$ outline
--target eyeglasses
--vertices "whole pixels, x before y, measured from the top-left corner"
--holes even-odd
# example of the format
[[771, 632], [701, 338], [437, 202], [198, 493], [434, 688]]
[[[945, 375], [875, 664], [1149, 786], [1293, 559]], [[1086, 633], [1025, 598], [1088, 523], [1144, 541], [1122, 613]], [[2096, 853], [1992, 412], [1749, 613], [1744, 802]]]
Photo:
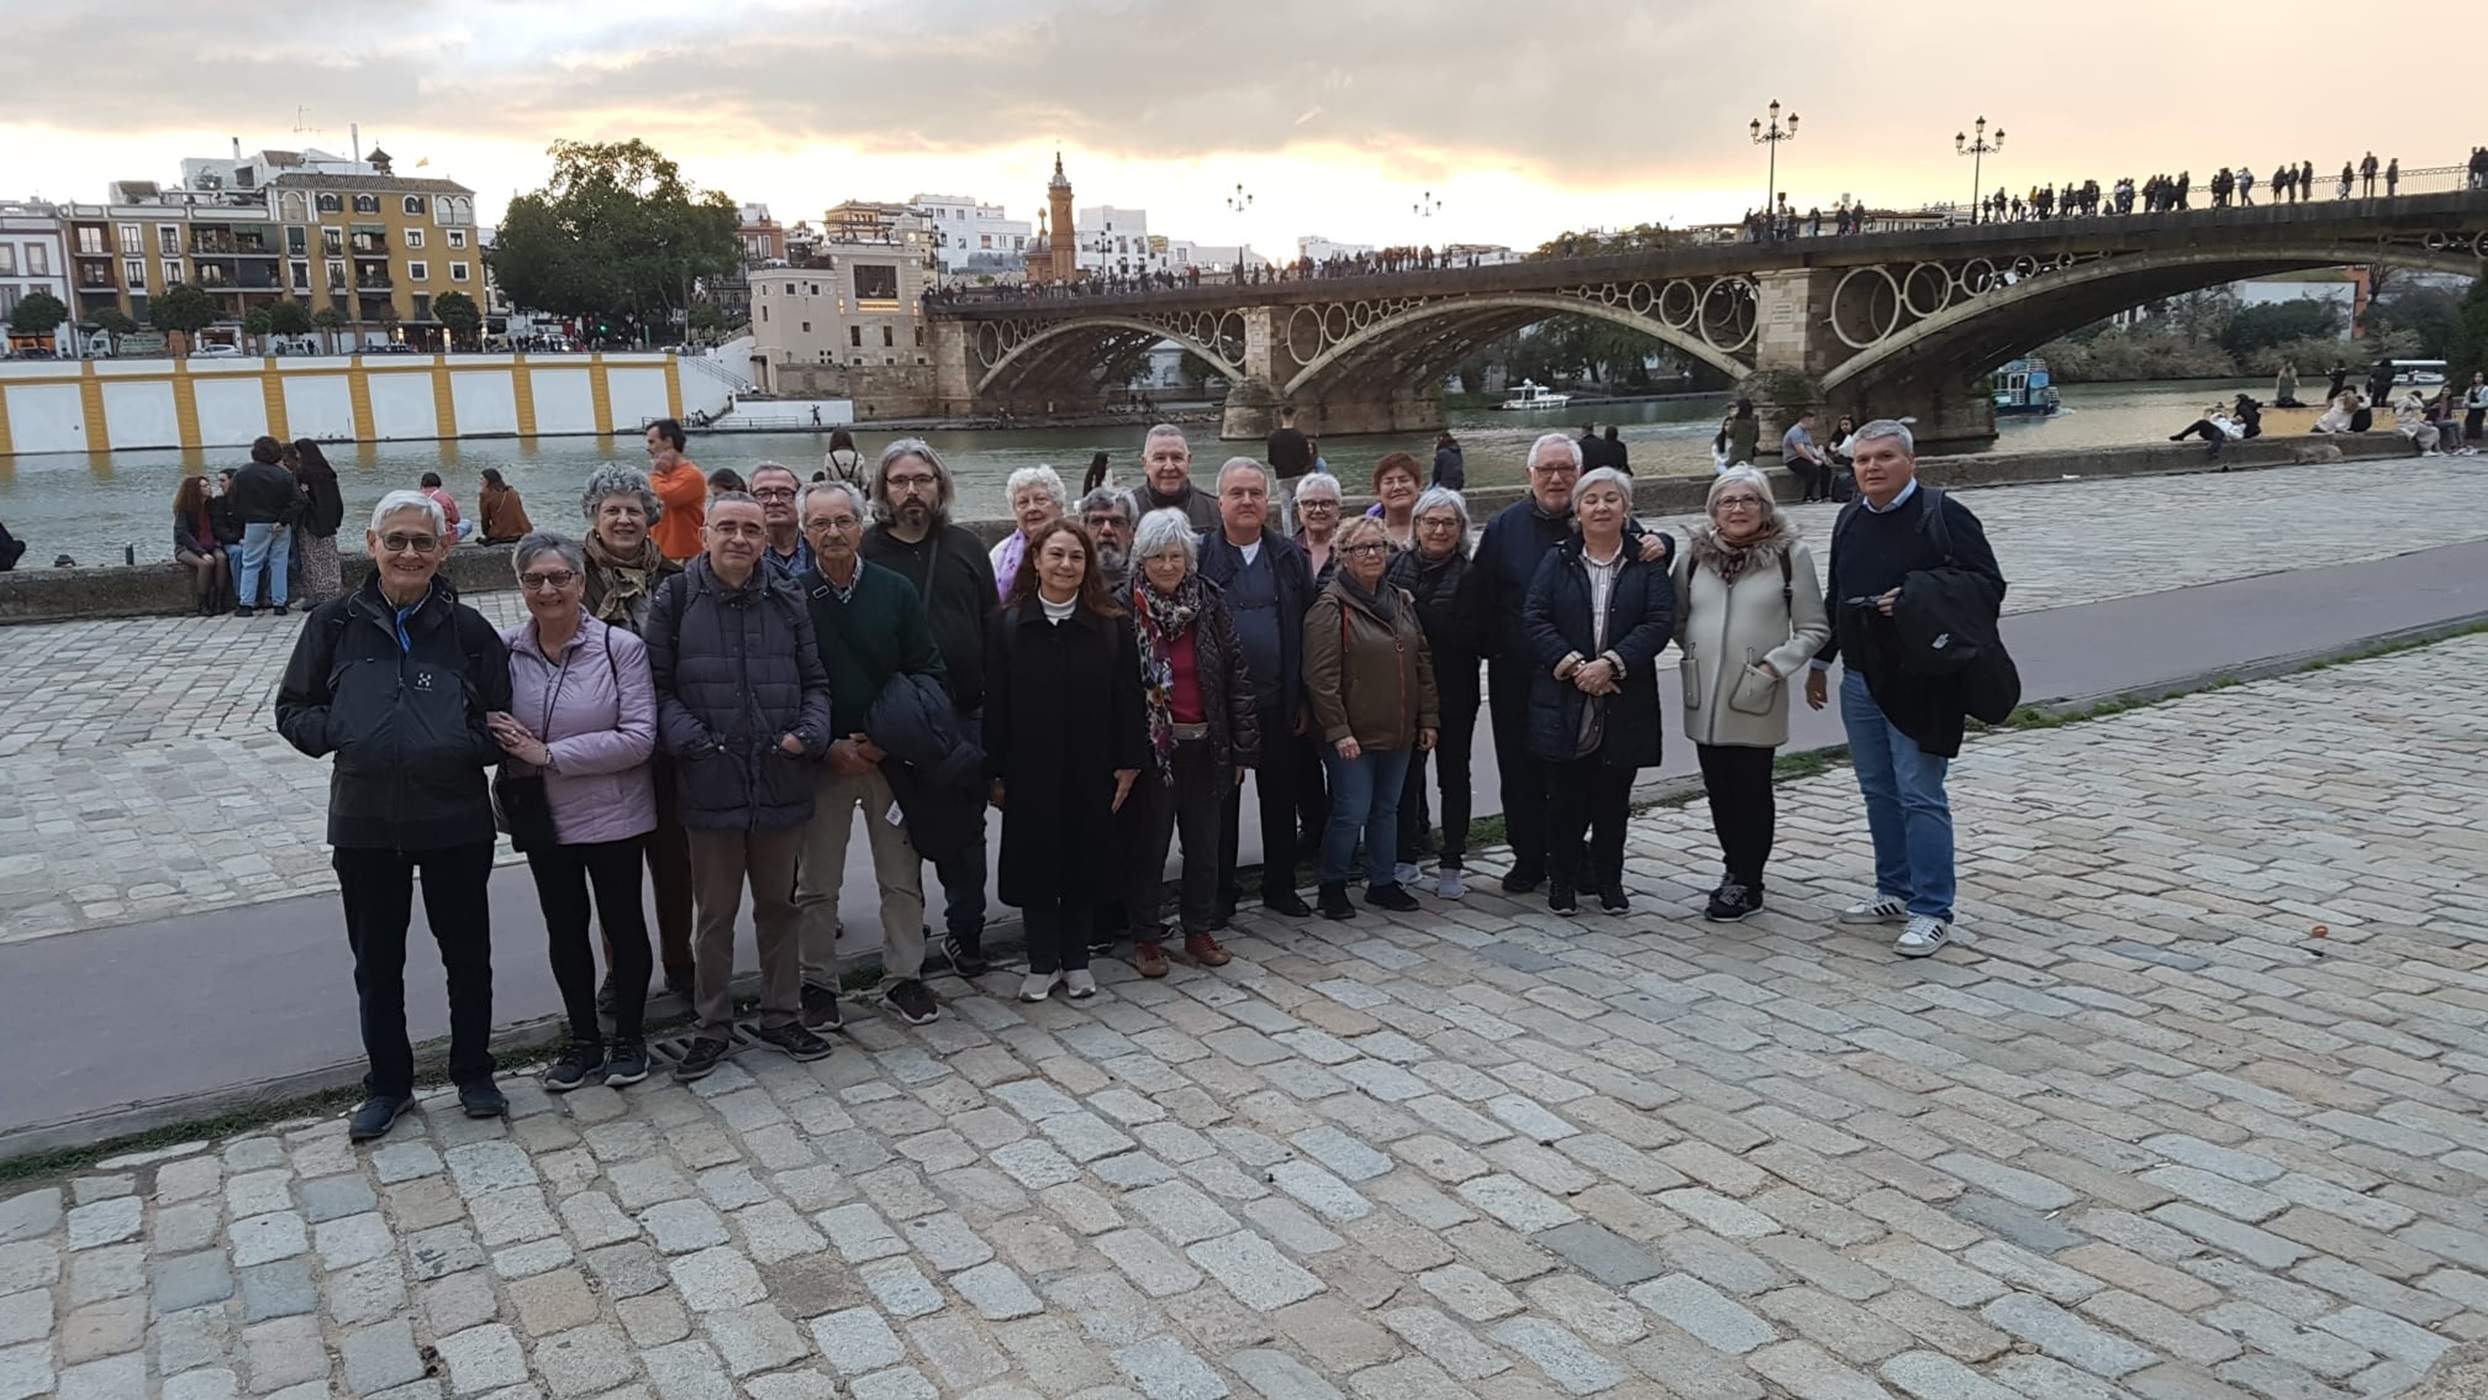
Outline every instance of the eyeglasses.
[[1428, 530], [1450, 531], [1459, 529], [1460, 523], [1456, 518], [1443, 516], [1422, 519], [1417, 522], [1418, 528]]
[[1388, 553], [1389, 546], [1385, 543], [1368, 541], [1344, 547], [1341, 552], [1353, 556], [1368, 556]]
[[1320, 511], [1337, 511], [1340, 507], [1340, 502], [1324, 498], [1317, 498], [1309, 500], [1299, 500], [1296, 504], [1299, 511], [1307, 512]]
[[765, 525], [745, 522], [710, 523], [707, 528], [717, 536], [729, 539], [741, 538], [748, 539], [760, 539], [766, 536]]
[[937, 478], [931, 474], [892, 474], [884, 478], [885, 487], [908, 492], [931, 489], [937, 485]]
[[524, 589], [532, 592], [550, 590], [558, 592], [568, 588], [580, 577], [576, 571], [565, 569], [554, 571], [528, 573], [520, 575], [519, 581]]
[[765, 502], [774, 501], [793, 501], [799, 493], [793, 488], [755, 488], [751, 493], [756, 500]]
[[1748, 495], [1733, 495], [1719, 498], [1715, 503], [1716, 508], [1724, 510], [1747, 509], [1761, 510], [1764, 504], [1759, 498]]
[[385, 552], [400, 553], [429, 554], [438, 547], [439, 541], [435, 536], [393, 533], [381, 536], [380, 543]]
[[852, 513], [829, 517], [815, 517], [807, 521], [805, 525], [806, 532], [844, 532], [858, 528], [861, 522]]

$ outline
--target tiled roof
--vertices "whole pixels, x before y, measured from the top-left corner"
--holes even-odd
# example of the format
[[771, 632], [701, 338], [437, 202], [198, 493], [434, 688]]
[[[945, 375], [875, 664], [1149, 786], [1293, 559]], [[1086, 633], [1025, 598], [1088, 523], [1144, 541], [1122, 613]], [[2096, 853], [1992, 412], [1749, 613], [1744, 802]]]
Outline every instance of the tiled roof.
[[442, 193], [472, 195], [471, 189], [451, 180], [393, 176], [302, 173], [290, 173], [270, 179], [267, 188], [307, 188], [408, 193]]

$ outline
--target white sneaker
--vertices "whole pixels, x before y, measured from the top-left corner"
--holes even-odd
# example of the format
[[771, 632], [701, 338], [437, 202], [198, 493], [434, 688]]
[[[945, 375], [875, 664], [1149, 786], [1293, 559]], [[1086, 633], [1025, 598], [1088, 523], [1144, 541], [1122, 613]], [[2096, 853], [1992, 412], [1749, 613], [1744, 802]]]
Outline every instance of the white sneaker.
[[1463, 869], [1455, 867], [1447, 867], [1438, 871], [1438, 896], [1445, 899], [1457, 900], [1464, 897], [1466, 888]]
[[1404, 888], [1413, 887], [1421, 878], [1421, 869], [1419, 865], [1409, 862], [1397, 862], [1394, 868], [1395, 882]]
[[1873, 898], [1855, 903], [1840, 911], [1837, 917], [1839, 922], [1845, 924], [1898, 924], [1908, 919], [1905, 901], [1897, 898], [1879, 895]]
[[1085, 1000], [1095, 996], [1098, 989], [1096, 981], [1091, 971], [1087, 969], [1065, 971], [1063, 978], [1069, 998], [1073, 1000]]
[[1937, 952], [1952, 939], [1952, 926], [1947, 922], [1928, 915], [1913, 915], [1908, 918], [1907, 926], [1895, 942], [1893, 951], [1905, 957], [1924, 957]]
[[1019, 993], [1019, 999], [1024, 1002], [1037, 1003], [1046, 1001], [1059, 976], [1055, 974], [1029, 972], [1024, 976]]

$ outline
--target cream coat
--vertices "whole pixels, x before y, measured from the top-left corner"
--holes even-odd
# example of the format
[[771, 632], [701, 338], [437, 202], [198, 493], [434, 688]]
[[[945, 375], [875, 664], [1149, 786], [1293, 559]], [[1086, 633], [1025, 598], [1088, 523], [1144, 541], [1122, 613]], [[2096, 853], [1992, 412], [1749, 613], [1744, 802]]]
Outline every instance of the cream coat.
[[[1831, 632], [1822, 586], [1809, 551], [1800, 543], [1789, 544], [1794, 624], [1782, 599], [1783, 580], [1776, 558], [1764, 556], [1752, 562], [1731, 589], [1712, 568], [1696, 564], [1694, 548], [1679, 550], [1672, 569], [1677, 615], [1675, 640], [1684, 653], [1681, 669], [1685, 735], [1699, 744], [1775, 748], [1787, 742], [1789, 697]], [[1766, 660], [1779, 677], [1774, 679], [1756, 668]]]

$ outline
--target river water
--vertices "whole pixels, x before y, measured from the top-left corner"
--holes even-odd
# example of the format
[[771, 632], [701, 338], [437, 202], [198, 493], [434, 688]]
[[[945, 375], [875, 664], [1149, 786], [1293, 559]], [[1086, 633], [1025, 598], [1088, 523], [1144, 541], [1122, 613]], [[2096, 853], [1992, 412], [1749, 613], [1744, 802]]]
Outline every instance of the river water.
[[[170, 559], [170, 502], [182, 474], [246, 462], [240, 449], [160, 450], [0, 457], [0, 522], [29, 546], [20, 567], [46, 567], [64, 553], [84, 564], [118, 563], [129, 547], [140, 561]], [[326, 448], [344, 484], [349, 539], [385, 491], [415, 486], [423, 471], [439, 472], [453, 496], [472, 514], [480, 469], [497, 466], [524, 498], [533, 521], [544, 528], [577, 529], [576, 490], [593, 468], [611, 461], [645, 465], [638, 438], [571, 437], [335, 445]], [[1525, 448], [1539, 432], [1615, 423], [1639, 472], [1697, 472], [1710, 468], [1709, 444], [1728, 400], [1722, 395], [1528, 413], [1455, 412], [1449, 427], [1464, 447], [1469, 480], [1480, 485], [1517, 481]], [[2161, 439], [2192, 422], [2204, 405], [2242, 391], [2270, 399], [2270, 382], [2200, 381], [2065, 387], [2063, 411], [2046, 419], [2003, 419], [1995, 451], [2022, 452], [2125, 445]], [[1110, 452], [1118, 485], [1138, 480], [1139, 428], [1120, 427], [924, 432], [958, 475], [965, 516], [1003, 515], [1003, 481], [1018, 466], [1054, 465], [1073, 488], [1094, 451]], [[690, 455], [708, 470], [779, 460], [810, 476], [826, 447], [826, 433], [693, 434]], [[1431, 464], [1432, 435], [1345, 437], [1324, 445], [1325, 460], [1353, 493], [1365, 489], [1373, 464], [1389, 451], [1409, 450]], [[1258, 444], [1220, 444], [1204, 424], [1192, 430], [1197, 458], [1210, 463], [1240, 452], [1258, 456]], [[2267, 413], [2268, 430], [2300, 432], [2313, 413]], [[896, 432], [857, 429], [868, 464]]]

